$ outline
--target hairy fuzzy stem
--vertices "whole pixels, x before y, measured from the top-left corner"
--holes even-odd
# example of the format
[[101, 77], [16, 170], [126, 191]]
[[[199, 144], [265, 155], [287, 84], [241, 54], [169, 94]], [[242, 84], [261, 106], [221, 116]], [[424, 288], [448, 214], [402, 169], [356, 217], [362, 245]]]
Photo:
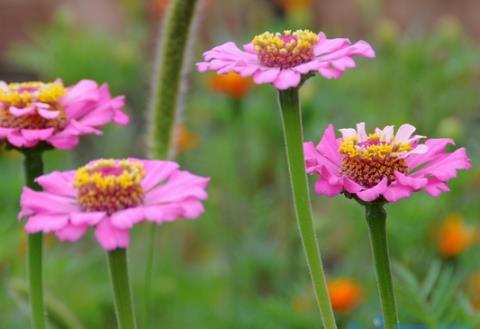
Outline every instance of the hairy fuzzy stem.
[[298, 225], [309, 270], [317, 302], [322, 318], [323, 324], [325, 329], [335, 329], [337, 328], [327, 288], [326, 280], [320, 253], [312, 219], [309, 190], [304, 161], [303, 144], [303, 134], [301, 112], [297, 87], [279, 91], [279, 103], [285, 140], [287, 159], [289, 171], [295, 211]]
[[[46, 325], [43, 290], [43, 233], [28, 234], [28, 269], [30, 306], [32, 321], [32, 327], [35, 329], [45, 329]], [[33, 190], [40, 190], [40, 186], [35, 181], [35, 179], [43, 174], [43, 167], [42, 150], [26, 150], [21, 152], [25, 155], [24, 162], [24, 166], [26, 185]]]
[[372, 249], [374, 257], [378, 288], [380, 296], [382, 308], [384, 316], [384, 329], [393, 329], [397, 327], [398, 323], [398, 319], [394, 296], [388, 249], [388, 246], [386, 232], [386, 212], [382, 203], [365, 203], [366, 217], [368, 225]]
[[[178, 110], [180, 101], [182, 77], [186, 63], [187, 50], [196, 8], [197, 0], [173, 0], [169, 6], [165, 22], [162, 28], [163, 33], [159, 34], [160, 39], [155, 57], [155, 68], [152, 79], [152, 86], [149, 107], [150, 120], [149, 125], [149, 154], [151, 159], [167, 159], [172, 157], [174, 148], [172, 146], [176, 120], [179, 115]], [[153, 267], [156, 226], [152, 225], [147, 244], [147, 249], [144, 292], [144, 307], [142, 315], [142, 323], [144, 328], [148, 328], [148, 313], [150, 302], [150, 295]]]
[[126, 249], [120, 248], [112, 251], [108, 252], [108, 258], [109, 270], [114, 294], [115, 310], [119, 329], [137, 329], [136, 324], [134, 310], [132, 301], [127, 262]]
[[155, 60], [155, 69], [152, 82], [152, 92], [150, 96], [150, 107], [149, 111], [151, 115], [150, 130], [150, 157], [154, 159], [165, 159], [169, 157], [172, 151], [172, 139], [177, 113], [177, 108], [181, 86], [181, 79], [184, 66], [191, 27], [196, 7], [197, 0], [173, 0], [169, 8], [161, 37]]

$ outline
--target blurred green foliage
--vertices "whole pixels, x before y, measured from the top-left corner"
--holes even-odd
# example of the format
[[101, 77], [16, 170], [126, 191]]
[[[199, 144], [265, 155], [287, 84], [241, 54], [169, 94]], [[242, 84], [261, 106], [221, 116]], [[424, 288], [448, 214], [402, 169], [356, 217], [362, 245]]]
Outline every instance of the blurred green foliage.
[[[161, 226], [158, 235], [150, 317], [151, 328], [307, 329], [321, 327], [316, 309], [291, 207], [280, 125], [274, 90], [268, 86], [256, 86], [242, 103], [241, 115], [235, 115], [233, 101], [209, 91], [203, 75], [195, 74], [186, 103], [185, 123], [199, 138], [199, 147], [178, 156], [183, 168], [212, 178], [206, 212], [198, 221], [182, 221]], [[480, 49], [452, 22], [447, 21], [429, 33], [398, 32], [392, 23], [382, 22], [368, 39], [378, 52], [375, 61], [360, 60], [357, 68], [338, 81], [329, 81], [316, 77], [307, 82], [302, 90], [305, 132], [308, 140], [318, 141], [328, 123], [333, 122], [337, 128], [352, 126], [364, 120], [370, 128], [407, 122], [417, 125], [419, 135], [453, 137], [458, 145], [467, 147], [474, 164], [472, 171], [461, 173], [450, 185], [452, 191], [435, 200], [423, 193], [387, 207], [391, 254], [397, 263], [395, 275], [401, 323], [479, 323], [470, 303], [465, 279], [480, 268], [480, 255], [478, 245], [460, 255], [454, 265], [438, 257], [433, 232], [440, 221], [452, 211], [462, 214], [468, 224], [478, 226], [480, 173], [476, 164], [479, 159], [479, 125]], [[129, 97], [130, 111], [138, 119], [144, 115], [148, 70], [141, 49], [145, 49], [144, 33], [137, 27], [122, 37], [76, 28], [66, 17], [60, 17], [53, 25], [36, 33], [32, 44], [14, 47], [10, 59], [48, 79], [60, 77], [68, 84], [86, 77], [108, 82], [115, 93], [124, 93]], [[373, 318], [380, 314], [367, 232], [361, 207], [350, 200], [313, 196], [316, 228], [329, 277], [348, 276], [361, 282], [365, 295], [364, 302], [356, 311], [339, 317], [343, 325], [356, 320], [369, 329]], [[46, 287], [55, 300], [64, 304], [88, 328], [115, 328], [113, 306], [104, 254], [91, 234], [79, 243], [66, 245], [49, 238], [45, 262]], [[11, 283], [25, 275], [24, 240], [21, 235], [21, 223], [15, 220], [23, 178], [20, 170], [21, 158], [11, 152], [3, 152], [0, 161], [0, 282], [0, 327], [12, 329], [29, 327], [24, 301]], [[107, 130], [105, 137], [91, 139], [84, 157], [129, 155], [132, 137], [141, 139], [145, 126], [140, 118], [132, 135], [116, 128]], [[141, 315], [144, 259], [148, 229], [146, 224], [134, 229], [129, 253], [136, 305]], [[54, 151], [47, 155], [47, 171], [66, 169], [80, 163], [68, 153]], [[220, 42], [226, 41], [223, 35], [215, 38]], [[200, 42], [199, 49], [211, 47]], [[459, 308], [448, 307], [455, 302]]]

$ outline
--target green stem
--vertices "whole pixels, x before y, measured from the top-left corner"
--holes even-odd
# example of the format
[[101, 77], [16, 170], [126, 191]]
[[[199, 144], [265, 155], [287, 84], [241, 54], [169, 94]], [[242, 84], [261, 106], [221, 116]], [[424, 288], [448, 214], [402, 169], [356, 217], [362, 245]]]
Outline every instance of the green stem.
[[386, 213], [382, 203], [370, 203], [365, 204], [366, 214], [366, 218], [368, 225], [372, 249], [374, 257], [377, 279], [378, 286], [384, 318], [384, 329], [394, 329], [398, 324], [398, 317], [395, 303], [390, 265], [386, 232]]
[[187, 46], [189, 42], [189, 36], [196, 7], [197, 0], [173, 0], [169, 7], [165, 23], [163, 27], [163, 33], [159, 42], [154, 65], [155, 69], [152, 82], [152, 92], [150, 96], [149, 111], [152, 117], [150, 123], [150, 154], [152, 159], [165, 159], [171, 155], [173, 148], [171, 148], [173, 132], [178, 114], [177, 112], [181, 87], [181, 80], [186, 60]]
[[[32, 325], [34, 329], [45, 329], [46, 325], [43, 290], [43, 271], [42, 267], [43, 249], [43, 233], [28, 234], [28, 272], [30, 296], [30, 304], [32, 320]], [[40, 186], [35, 181], [35, 179], [43, 174], [43, 168], [42, 151], [38, 150], [25, 150], [21, 152], [25, 155], [24, 162], [24, 167], [26, 183], [27, 186], [34, 190], [40, 190]]]
[[[172, 146], [175, 124], [179, 115], [178, 111], [180, 100], [182, 77], [186, 64], [187, 50], [189, 44], [191, 31], [196, 9], [197, 0], [173, 0], [169, 6], [165, 22], [162, 27], [163, 33], [159, 34], [159, 40], [154, 62], [155, 70], [152, 77], [152, 86], [149, 107], [151, 118], [149, 125], [150, 134], [149, 139], [149, 151], [151, 159], [167, 159], [173, 157], [174, 150]], [[146, 260], [146, 267], [144, 285], [144, 305], [141, 319], [144, 328], [148, 328], [148, 312], [150, 301], [150, 295], [154, 258], [154, 249], [156, 230], [153, 224], [147, 242], [148, 253]]]
[[287, 157], [295, 211], [299, 229], [316, 297], [317, 302], [322, 318], [323, 324], [326, 329], [337, 329], [327, 288], [326, 280], [320, 253], [316, 237], [312, 218], [308, 183], [305, 170], [303, 147], [303, 135], [301, 113], [297, 87], [279, 91], [279, 103], [283, 126]]
[[127, 262], [126, 249], [121, 248], [108, 252], [108, 259], [110, 275], [114, 294], [115, 310], [119, 329], [136, 329], [135, 315], [132, 301]]
[[141, 322], [142, 327], [146, 329], [149, 328], [149, 313], [151, 294], [151, 285], [153, 273], [153, 265], [155, 245], [156, 230], [157, 226], [153, 225], [149, 228], [147, 244], [146, 265], [144, 279], [143, 302], [143, 306]]

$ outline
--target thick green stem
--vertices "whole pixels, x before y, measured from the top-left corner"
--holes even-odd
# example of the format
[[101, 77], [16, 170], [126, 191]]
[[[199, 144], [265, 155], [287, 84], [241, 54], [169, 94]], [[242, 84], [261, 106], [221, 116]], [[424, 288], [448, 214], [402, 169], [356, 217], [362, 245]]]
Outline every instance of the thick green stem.
[[154, 159], [165, 159], [170, 156], [173, 148], [171, 147], [177, 114], [181, 84], [182, 73], [184, 69], [187, 46], [189, 42], [189, 37], [196, 6], [197, 0], [173, 0], [168, 10], [167, 16], [157, 51], [154, 65], [155, 69], [152, 81], [152, 92], [150, 96], [150, 107], [149, 111], [151, 115], [150, 128], [150, 156]]
[[[29, 294], [32, 322], [33, 329], [45, 329], [46, 325], [43, 290], [43, 270], [42, 266], [43, 250], [43, 233], [28, 234], [28, 262]], [[26, 185], [32, 189], [36, 190], [40, 190], [40, 186], [35, 181], [35, 179], [43, 174], [43, 168], [42, 151], [38, 150], [27, 150], [22, 151], [25, 157], [24, 160], [24, 166]]]
[[279, 103], [283, 126], [287, 157], [296, 216], [301, 237], [318, 305], [322, 318], [325, 329], [333, 329], [337, 328], [329, 296], [320, 253], [314, 229], [312, 217], [308, 184], [305, 169], [303, 149], [303, 135], [300, 105], [298, 94], [298, 89], [293, 88], [282, 91], [279, 91]]
[[109, 270], [114, 294], [115, 310], [119, 329], [136, 329], [136, 324], [134, 310], [132, 302], [131, 292], [128, 271], [126, 249], [121, 248], [108, 252], [108, 256]]
[[366, 219], [368, 224], [371, 243], [375, 264], [378, 286], [384, 318], [384, 329], [394, 329], [398, 324], [398, 319], [394, 296], [388, 249], [388, 246], [386, 234], [386, 213], [382, 203], [370, 203], [365, 204], [366, 212]]
[[[182, 81], [182, 75], [185, 69], [187, 53], [194, 16], [196, 9], [197, 0], [173, 0], [169, 6], [165, 22], [162, 27], [163, 34], [159, 34], [159, 40], [154, 62], [155, 69], [152, 78], [152, 86], [149, 107], [151, 119], [149, 123], [149, 151], [151, 159], [167, 159], [173, 157], [174, 150], [172, 146], [175, 127], [178, 116]], [[148, 314], [154, 257], [154, 249], [156, 229], [153, 225], [147, 241], [147, 250], [144, 292], [144, 306], [142, 314], [142, 321], [143, 327], [148, 328]]]

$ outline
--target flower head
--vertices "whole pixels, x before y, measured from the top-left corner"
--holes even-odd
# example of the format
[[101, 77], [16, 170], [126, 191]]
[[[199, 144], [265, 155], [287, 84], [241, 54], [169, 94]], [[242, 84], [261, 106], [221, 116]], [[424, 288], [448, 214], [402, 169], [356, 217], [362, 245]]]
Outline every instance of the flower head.
[[64, 87], [62, 82], [58, 80], [50, 83], [39, 82], [7, 83], [0, 81], [0, 142], [5, 141], [17, 148], [34, 148], [40, 143], [47, 143], [55, 148], [68, 149], [75, 147], [79, 141], [79, 136], [87, 134], [103, 134], [96, 128], [111, 122], [123, 125], [127, 124], [129, 119], [121, 110], [124, 105], [124, 96], [112, 98], [107, 85], [98, 86], [96, 82], [89, 80], [83, 80], [71, 87]]
[[251, 87], [252, 83], [251, 79], [243, 77], [238, 74], [234, 72], [228, 72], [230, 73], [216, 75], [209, 80], [209, 82], [211, 89], [217, 92], [225, 94], [233, 98], [237, 99], [241, 99], [247, 95]]
[[145, 220], [159, 224], [182, 218], [197, 218], [204, 210], [202, 201], [207, 198], [206, 188], [209, 179], [179, 170], [179, 165], [170, 161], [155, 161], [132, 159], [119, 160], [102, 159], [91, 162], [75, 171], [55, 172], [40, 177], [35, 181], [44, 189], [40, 193], [24, 187], [21, 199], [21, 211], [18, 218], [27, 217], [26, 231], [31, 234], [36, 232], [53, 233], [61, 240], [75, 241], [82, 237], [89, 226], [95, 229], [96, 238], [104, 249], [128, 248], [129, 238], [129, 230], [136, 224]]
[[199, 136], [186, 127], [188, 126], [182, 124], [178, 124], [176, 128], [177, 129], [176, 136], [176, 141], [175, 146], [178, 153], [186, 152], [196, 148], [199, 143]]
[[395, 135], [393, 126], [388, 126], [383, 129], [376, 129], [374, 133], [366, 134], [364, 123], [359, 123], [356, 129], [340, 129], [342, 137], [337, 140], [332, 124], [327, 128], [320, 142], [316, 147], [311, 141], [304, 144], [307, 172], [311, 174], [316, 174], [320, 176], [315, 187], [317, 193], [331, 197], [343, 193], [367, 202], [379, 200], [394, 202], [411, 196], [413, 192], [424, 190], [430, 195], [436, 197], [443, 191], [449, 191], [446, 182], [456, 176], [457, 170], [471, 168], [471, 163], [464, 148], [460, 148], [451, 153], [446, 153], [446, 147], [454, 142], [450, 139], [429, 139], [422, 143], [423, 136], [412, 135], [416, 128], [408, 124], [401, 125]]
[[444, 220], [439, 229], [437, 235], [437, 243], [438, 249], [441, 255], [448, 258], [457, 256], [474, 244], [476, 232], [474, 228], [465, 226], [464, 221], [462, 216], [458, 214], [451, 214]]
[[251, 43], [244, 45], [244, 51], [240, 50], [233, 42], [227, 42], [204, 53], [204, 62], [197, 63], [197, 67], [201, 73], [211, 69], [220, 74], [235, 72], [244, 77], [251, 76], [256, 84], [272, 83], [276, 88], [281, 90], [296, 87], [301, 83], [303, 77], [315, 72], [319, 73], [327, 79], [340, 78], [346, 69], [355, 67], [355, 63], [352, 57], [359, 56], [374, 58], [375, 54], [371, 46], [364, 41], [359, 41], [353, 44], [346, 38], [327, 39], [324, 33], [316, 34], [308, 30], [299, 30], [295, 31], [286, 31], [279, 33], [266, 32], [254, 37]]
[[328, 288], [333, 310], [339, 313], [347, 313], [351, 311], [360, 304], [363, 296], [363, 291], [358, 283], [354, 280], [347, 278], [338, 278], [329, 282], [328, 283]]
[[292, 12], [310, 9], [313, 5], [313, 1], [311, 0], [280, 0], [280, 5], [282, 9], [288, 12]]

